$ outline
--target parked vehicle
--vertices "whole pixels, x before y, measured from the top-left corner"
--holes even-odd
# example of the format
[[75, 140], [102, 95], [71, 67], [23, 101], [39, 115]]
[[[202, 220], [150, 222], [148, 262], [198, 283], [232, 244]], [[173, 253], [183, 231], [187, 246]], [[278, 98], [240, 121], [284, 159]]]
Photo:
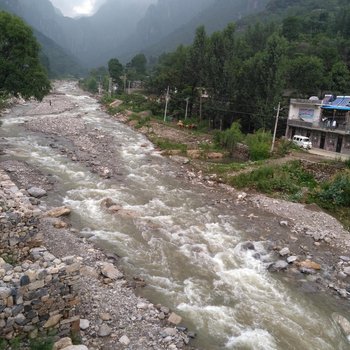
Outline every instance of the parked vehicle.
[[306, 149], [310, 149], [312, 148], [312, 144], [309, 138], [305, 136], [297, 135], [295, 135], [292, 140], [293, 142], [294, 143], [300, 147]]

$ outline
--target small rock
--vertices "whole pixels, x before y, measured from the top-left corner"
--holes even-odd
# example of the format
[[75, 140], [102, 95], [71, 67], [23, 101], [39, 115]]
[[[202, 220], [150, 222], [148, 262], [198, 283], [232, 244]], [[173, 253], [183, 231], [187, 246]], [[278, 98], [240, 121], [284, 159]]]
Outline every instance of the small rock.
[[106, 337], [110, 335], [112, 333], [112, 329], [107, 325], [103, 324], [99, 329], [98, 334], [98, 336], [102, 337]]
[[239, 200], [243, 200], [247, 197], [247, 193], [243, 192], [241, 193], [237, 196], [238, 201]]
[[288, 263], [286, 261], [282, 260], [278, 260], [278, 261], [272, 264], [268, 267], [268, 270], [271, 272], [276, 272], [287, 269], [288, 265]]
[[161, 331], [160, 333], [163, 338], [170, 337], [168, 336], [172, 337], [176, 336], [177, 332], [176, 328], [166, 328], [162, 330]]
[[288, 247], [286, 247], [284, 248], [279, 251], [280, 256], [282, 256], [282, 257], [287, 255], [290, 254], [290, 251]]
[[304, 267], [300, 267], [299, 270], [301, 273], [306, 274], [313, 275], [311, 274], [316, 274], [316, 270], [311, 268]]
[[61, 350], [73, 345], [71, 338], [67, 337], [65, 337], [54, 343], [52, 350]]
[[80, 319], [80, 328], [81, 330], [85, 330], [90, 327], [90, 323], [89, 320], [85, 319]]
[[143, 303], [138, 303], [137, 306], [138, 309], [143, 309], [144, 310], [148, 309], [148, 304], [141, 302]]
[[123, 335], [119, 340], [120, 343], [126, 346], [128, 346], [130, 343], [130, 339], [125, 335]]
[[53, 327], [58, 324], [60, 320], [62, 317], [62, 315], [60, 314], [56, 314], [58, 315], [51, 316], [46, 322], [43, 327], [44, 328], [49, 328]]
[[46, 195], [47, 193], [44, 189], [36, 187], [32, 187], [27, 190], [27, 191], [29, 195], [36, 198], [40, 198]]
[[106, 277], [113, 280], [122, 278], [123, 276], [123, 275], [118, 269], [117, 270], [113, 264], [105, 262], [106, 263], [102, 263], [101, 270], [101, 274]]
[[84, 345], [73, 345], [69, 346], [63, 349], [64, 350], [90, 350]]
[[350, 262], [350, 257], [346, 256], [340, 256], [340, 259], [346, 262]]
[[57, 229], [62, 229], [67, 227], [68, 226], [67, 223], [63, 222], [65, 221], [58, 220], [54, 222], [53, 226]]
[[294, 262], [299, 258], [296, 256], [289, 256], [287, 259], [287, 261], [289, 264]]
[[319, 269], [321, 269], [321, 265], [317, 263], [307, 259], [307, 260], [300, 262], [297, 264], [299, 267], [303, 267], [307, 269], [321, 270]]
[[170, 309], [168, 307], [162, 306], [160, 307], [160, 311], [164, 313], [166, 315], [170, 313]]
[[174, 313], [171, 313], [168, 319], [168, 322], [173, 324], [176, 325], [180, 324], [182, 321], [182, 317]]
[[99, 315], [100, 319], [104, 321], [108, 321], [111, 320], [111, 315], [108, 313], [100, 313]]
[[350, 266], [346, 267], [343, 269], [343, 270], [346, 275], [350, 275]]
[[71, 212], [71, 210], [67, 207], [60, 207], [52, 209], [46, 213], [47, 216], [57, 218], [62, 216], [66, 216], [70, 214]]
[[285, 221], [283, 220], [279, 222], [280, 226], [284, 227], [288, 227], [289, 224], [288, 221]]

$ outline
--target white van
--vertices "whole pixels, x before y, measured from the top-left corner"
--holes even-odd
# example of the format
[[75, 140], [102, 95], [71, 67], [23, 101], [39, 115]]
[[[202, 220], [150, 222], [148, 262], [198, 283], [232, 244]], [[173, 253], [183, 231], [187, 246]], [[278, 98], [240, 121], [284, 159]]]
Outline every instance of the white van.
[[312, 144], [309, 138], [304, 136], [299, 135], [295, 135], [292, 140], [293, 142], [294, 143], [300, 147], [306, 149], [310, 149], [312, 148]]

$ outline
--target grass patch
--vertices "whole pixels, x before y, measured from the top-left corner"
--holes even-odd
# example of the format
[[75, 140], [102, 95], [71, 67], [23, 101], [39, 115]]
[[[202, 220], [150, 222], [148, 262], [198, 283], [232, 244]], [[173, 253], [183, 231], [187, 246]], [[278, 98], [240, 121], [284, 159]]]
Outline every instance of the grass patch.
[[152, 137], [151, 140], [156, 146], [162, 150], [180, 150], [184, 155], [187, 151], [187, 145], [180, 143], [176, 143], [171, 141], [167, 139], [156, 137]]
[[251, 164], [247, 163], [238, 163], [232, 162], [234, 163], [220, 164], [210, 164], [209, 171], [209, 172], [214, 173], [220, 174], [220, 175], [229, 173], [233, 172], [237, 172], [246, 168]]
[[306, 192], [313, 189], [317, 186], [317, 182], [312, 175], [303, 169], [299, 161], [293, 161], [284, 165], [272, 166], [262, 166], [247, 174], [246, 173], [231, 177], [228, 181], [230, 185], [239, 188], [251, 188], [267, 194], [273, 194], [290, 200], [299, 201], [304, 197]]

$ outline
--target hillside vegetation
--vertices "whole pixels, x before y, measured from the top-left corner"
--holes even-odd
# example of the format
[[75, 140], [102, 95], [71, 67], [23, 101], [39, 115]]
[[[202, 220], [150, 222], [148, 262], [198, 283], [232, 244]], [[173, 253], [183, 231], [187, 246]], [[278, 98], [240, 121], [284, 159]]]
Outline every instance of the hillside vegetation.
[[233, 121], [240, 119], [244, 131], [249, 132], [262, 128], [270, 129], [274, 123], [275, 107], [287, 97], [283, 104], [287, 105], [289, 97], [307, 97], [314, 95], [321, 97], [325, 93], [347, 94], [350, 90], [350, 74], [349, 70], [350, 60], [350, 5], [343, 0], [323, 1], [272, 1], [267, 4], [267, 10], [249, 19], [256, 24], [245, 26], [248, 19], [243, 20], [235, 25], [231, 24], [221, 31], [208, 35], [204, 26], [198, 28], [192, 45], [186, 47], [180, 46], [173, 52], [162, 55], [152, 74], [148, 89], [155, 93], [164, 93], [169, 85], [171, 90], [170, 113], [182, 114], [185, 107], [185, 98], [190, 98], [190, 114], [207, 120], [206, 124], [215, 127], [230, 127]]

